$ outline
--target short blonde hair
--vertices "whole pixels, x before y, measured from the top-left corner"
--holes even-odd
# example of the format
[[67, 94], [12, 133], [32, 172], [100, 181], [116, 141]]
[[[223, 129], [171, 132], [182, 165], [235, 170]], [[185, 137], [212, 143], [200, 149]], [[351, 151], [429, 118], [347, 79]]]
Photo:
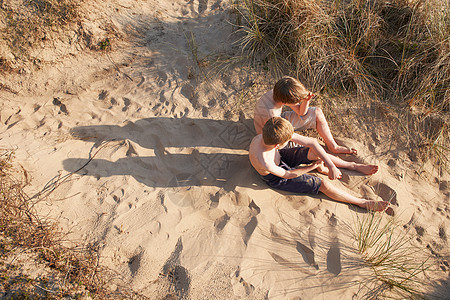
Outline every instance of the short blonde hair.
[[271, 117], [265, 124], [263, 128], [263, 140], [266, 145], [270, 145], [283, 144], [291, 139], [294, 132], [294, 129], [291, 123], [285, 119], [281, 117]]
[[300, 81], [292, 77], [285, 76], [276, 82], [273, 91], [273, 98], [275, 102], [279, 102], [287, 104], [294, 104], [298, 103], [303, 99], [308, 96], [309, 92]]

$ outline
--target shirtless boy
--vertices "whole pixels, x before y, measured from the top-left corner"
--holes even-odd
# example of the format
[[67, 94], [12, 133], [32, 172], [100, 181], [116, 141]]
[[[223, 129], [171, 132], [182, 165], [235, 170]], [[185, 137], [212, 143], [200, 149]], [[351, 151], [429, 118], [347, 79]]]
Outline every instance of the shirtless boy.
[[[352, 148], [351, 149], [337, 144], [332, 135], [329, 126], [321, 109], [317, 107], [310, 107], [309, 104], [314, 95], [310, 92], [297, 80], [291, 77], [285, 76], [277, 82], [272, 90], [267, 92], [260, 98], [255, 107], [254, 114], [254, 124], [257, 134], [261, 134], [263, 126], [268, 119], [275, 116], [280, 116], [288, 120], [293, 126], [295, 130], [303, 130], [311, 128], [315, 128], [323, 139], [329, 151], [333, 153], [356, 154], [356, 150]], [[291, 111], [281, 112], [284, 105], [290, 107]]]
[[[249, 150], [249, 157], [252, 165], [270, 187], [295, 193], [302, 193], [317, 194], [320, 192], [337, 201], [354, 204], [369, 210], [382, 211], [387, 207], [389, 202], [370, 200], [354, 196], [345, 191], [334, 186], [328, 179], [322, 179], [305, 173], [317, 169], [319, 172], [327, 174], [330, 179], [342, 178], [342, 175], [338, 168], [341, 162], [334, 163], [331, 155], [327, 154], [316, 139], [299, 135], [295, 133], [292, 125], [286, 120], [280, 117], [272, 117], [267, 121], [262, 129], [262, 133], [253, 138]], [[378, 169], [375, 165], [369, 165], [359, 164], [352, 162], [341, 161], [348, 163], [347, 167], [354, 170], [371, 170], [366, 174], [374, 174]], [[296, 147], [283, 149], [290, 140], [305, 147]], [[301, 164], [306, 164], [306, 166], [298, 166]]]

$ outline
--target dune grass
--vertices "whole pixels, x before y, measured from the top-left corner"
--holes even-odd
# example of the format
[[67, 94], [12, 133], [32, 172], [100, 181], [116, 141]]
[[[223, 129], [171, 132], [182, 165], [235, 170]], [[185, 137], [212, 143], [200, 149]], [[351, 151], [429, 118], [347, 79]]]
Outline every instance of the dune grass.
[[[16, 58], [24, 59], [28, 59], [27, 55], [30, 49], [49, 39], [49, 35], [50, 31], [58, 29], [70, 23], [77, 21], [78, 17], [78, 4], [72, 0], [29, 0], [25, 1], [0, 1], [0, 16], [4, 22], [0, 28], [0, 36], [7, 44]], [[8, 60], [1, 58], [5, 64]]]
[[[427, 145], [427, 154], [431, 154], [448, 167], [449, 145], [448, 117], [450, 109], [450, 2], [434, 0], [427, 1], [415, 0], [408, 1], [400, 0], [334, 0], [330, 1], [310, 0], [234, 0], [234, 7], [237, 17], [236, 23], [240, 37], [238, 44], [249, 61], [278, 78], [283, 74], [298, 77], [309, 89], [332, 98], [337, 98], [344, 95], [352, 95], [355, 101], [388, 103], [404, 110], [398, 116], [399, 130], [413, 140], [412, 147], [420, 148]], [[432, 124], [438, 128], [429, 128], [430, 116], [441, 118], [441, 122]]]
[[357, 214], [353, 229], [353, 236], [356, 243], [356, 247], [364, 262], [371, 270], [372, 276], [360, 283], [360, 291], [363, 298], [377, 299], [380, 298], [403, 299], [424, 299], [430, 286], [430, 283], [426, 276], [426, 271], [431, 270], [432, 262], [430, 255], [426, 255], [422, 249], [414, 244], [414, 237], [410, 235], [408, 230], [401, 231], [402, 225], [394, 218], [388, 218], [383, 214], [373, 212], [361, 216]]
[[[65, 236], [58, 228], [56, 222], [38, 215], [35, 206], [39, 201], [45, 201], [41, 196], [33, 199], [26, 194], [23, 189], [28, 180], [26, 171], [15, 169], [11, 164], [14, 154], [10, 151], [4, 151], [0, 156], [0, 299], [53, 299], [90, 297], [94, 299], [145, 299], [121, 281], [120, 276], [99, 265], [99, 247], [94, 244], [68, 246]], [[111, 289], [111, 284], [119, 288], [115, 290]], [[32, 272], [27, 271], [27, 266], [31, 266]]]

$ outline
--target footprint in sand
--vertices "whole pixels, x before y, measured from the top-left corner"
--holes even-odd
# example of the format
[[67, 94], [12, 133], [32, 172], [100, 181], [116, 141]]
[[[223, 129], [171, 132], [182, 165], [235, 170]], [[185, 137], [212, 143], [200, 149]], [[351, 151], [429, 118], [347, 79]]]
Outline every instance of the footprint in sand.
[[164, 94], [164, 90], [163, 89], [160, 93], [160, 99], [159, 99], [161, 103], [165, 103], [166, 102], [166, 98]]
[[195, 187], [200, 186], [200, 182], [198, 178], [192, 174], [186, 173], [179, 173], [171, 178], [167, 184], [168, 188], [166, 192], [167, 197], [171, 200], [171, 202], [180, 207], [194, 206], [198, 195], [195, 194], [199, 191], [194, 188]]
[[379, 196], [385, 201], [387, 201], [391, 203], [391, 205], [394, 205], [399, 206], [397, 199], [397, 193], [394, 189], [383, 183], [375, 183], [373, 186], [375, 193]]
[[302, 256], [304, 261], [309, 265], [313, 267], [317, 270], [319, 269], [319, 267], [317, 263], [315, 261], [315, 255], [313, 250], [301, 243], [297, 241], [296, 245], [296, 249]]
[[123, 197], [125, 193], [124, 189], [121, 188], [121, 189], [115, 191], [110, 194], [113, 199], [116, 203], [120, 203], [120, 202]]
[[208, 117], [209, 112], [208, 108], [203, 106], [202, 109], [202, 117], [206, 117], [204, 118]]
[[[369, 187], [373, 190], [372, 194], [374, 194], [378, 196], [383, 200], [389, 202], [391, 205], [385, 211], [387, 215], [394, 216], [395, 212], [392, 206], [393, 205], [398, 207], [399, 205], [398, 201], [397, 200], [397, 192], [392, 188], [386, 184], [384, 183], [379, 182], [375, 182]], [[363, 194], [367, 194], [368, 193], [364, 192], [364, 188], [362, 188], [363, 192]]]
[[103, 90], [99, 93], [98, 98], [99, 100], [104, 101], [106, 98], [107, 100], [108, 95], [109, 95], [108, 91], [104, 90]]
[[123, 99], [124, 103], [124, 108], [123, 106], [122, 111], [125, 111], [123, 112], [127, 111], [131, 103], [131, 100], [128, 98], [124, 97]]
[[149, 226], [149, 233], [153, 235], [153, 234], [157, 234], [160, 233], [161, 227], [161, 223], [158, 221], [152, 221]]
[[447, 234], [444, 226], [442, 224], [439, 228], [439, 233], [438, 233], [441, 240], [446, 243], [447, 241]]
[[180, 92], [183, 96], [189, 100], [192, 105], [194, 109], [196, 109], [200, 108], [199, 102], [198, 100], [198, 96], [195, 92], [195, 90], [193, 86], [189, 84], [185, 84], [181, 89]]
[[183, 249], [181, 236], [178, 240], [174, 250], [171, 255], [167, 260], [162, 269], [161, 275], [166, 277], [170, 283], [173, 287], [179, 299], [185, 299], [189, 292], [190, 286], [190, 277], [188, 273], [187, 269], [180, 265], [180, 260], [179, 258]]
[[68, 113], [68, 109], [67, 111], [66, 105], [61, 102], [59, 97], [56, 97], [54, 98], [52, 103], [56, 106], [58, 106], [60, 109], [61, 110], [57, 113], [63, 113], [67, 115]]
[[[327, 266], [327, 271], [335, 275], [335, 276], [339, 275], [342, 269], [341, 260], [341, 254], [338, 236], [338, 229], [337, 231], [338, 220], [335, 214], [331, 212], [328, 222], [329, 234], [330, 234], [331, 244], [330, 248], [327, 253], [327, 260], [326, 258]], [[330, 213], [327, 209], [326, 214], [329, 215]]]
[[445, 195], [449, 196], [450, 194], [449, 181], [443, 181], [439, 182], [439, 190], [443, 192]]
[[214, 227], [215, 227], [217, 232], [219, 232], [223, 230], [223, 229], [226, 225], [230, 219], [230, 217], [229, 215], [225, 213], [225, 214], [214, 221]]
[[198, 12], [201, 14], [207, 10], [208, 0], [199, 0], [198, 8]]
[[253, 233], [256, 228], [258, 224], [258, 222], [256, 216], [253, 216], [250, 220], [244, 227], [244, 233], [243, 240], [245, 244], [246, 246], [248, 242]]
[[132, 256], [128, 261], [128, 267], [130, 271], [133, 276], [137, 273], [141, 265], [141, 263], [144, 252], [141, 248], [138, 253]]
[[113, 97], [111, 97], [110, 102], [112, 106], [113, 104], [113, 106], [118, 104], [117, 100]]
[[282, 266], [287, 267], [296, 271], [310, 275], [315, 275], [314, 273], [306, 269], [301, 267], [298, 263], [294, 263], [286, 259], [275, 253], [269, 251], [269, 253], [276, 262]]
[[154, 111], [161, 107], [163, 105], [160, 103], [158, 103], [152, 107], [152, 111]]
[[126, 156], [129, 157], [138, 156], [138, 154], [133, 144], [133, 143], [128, 140], [126, 140], [127, 145], [127, 149]]
[[258, 224], [258, 221], [256, 217], [260, 212], [262, 210], [254, 203], [253, 199], [248, 205], [248, 206], [251, 211], [251, 213], [252, 217], [244, 227], [243, 236], [243, 240], [246, 245], [252, 235]]
[[40, 128], [45, 125], [46, 121], [46, 118], [45, 117], [43, 118], [39, 121], [39, 123], [36, 128]]
[[423, 237], [425, 232], [425, 230], [422, 226], [418, 225], [417, 225], [414, 227], [417, 234], [421, 237]]
[[341, 255], [340, 251], [339, 242], [338, 241], [334, 241], [331, 246], [328, 252], [327, 253], [327, 271], [335, 275], [339, 275], [342, 269], [341, 262]]
[[221, 194], [219, 190], [218, 192], [216, 192], [213, 196], [211, 193], [210, 198], [210, 202], [211, 200], [210, 207], [208, 208], [212, 209], [217, 208], [219, 203], [219, 198], [220, 200]]
[[146, 77], [142, 76], [140, 81], [137, 85], [137, 87], [139, 87], [145, 82], [145, 78]]
[[158, 86], [163, 87], [166, 82], [168, 78], [166, 73], [162, 71], [158, 71], [156, 77], [156, 81], [158, 85]]
[[439, 263], [439, 267], [440, 267], [442, 271], [447, 272], [447, 271], [450, 266], [450, 265], [447, 259], [448, 257], [442, 255], [435, 251], [430, 244], [427, 244], [426, 248], [429, 250], [432, 255], [436, 258]]
[[157, 197], [160, 201], [161, 206], [162, 206], [167, 214], [168, 210], [164, 202], [165, 202], [165, 195], [164, 191], [159, 191]]
[[238, 296], [249, 296], [255, 289], [255, 287], [244, 280], [244, 278], [240, 276], [240, 269], [239, 269], [235, 272], [235, 276], [233, 280], [233, 286], [234, 294]]
[[211, 6], [211, 10], [214, 10], [221, 7], [221, 1], [219, 0], [217, 1], [213, 4]]

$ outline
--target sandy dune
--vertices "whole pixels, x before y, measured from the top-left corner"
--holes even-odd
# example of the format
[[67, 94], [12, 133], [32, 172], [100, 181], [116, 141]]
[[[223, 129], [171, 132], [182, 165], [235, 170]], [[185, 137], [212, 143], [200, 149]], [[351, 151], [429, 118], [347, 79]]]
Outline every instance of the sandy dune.
[[[21, 74], [7, 75], [3, 81], [11, 90], [0, 90], [1, 107], [0, 148], [15, 149], [16, 162], [23, 166], [32, 177], [27, 193], [34, 194], [51, 182], [57, 182], [49, 203], [42, 204], [41, 211], [58, 221], [74, 241], [97, 241], [101, 243], [102, 264], [120, 272], [136, 291], [155, 299], [174, 291], [180, 298], [199, 299], [350, 299], [364, 297], [364, 289], [356, 282], [374, 278], [357, 253], [352, 233], [356, 218], [368, 215], [364, 210], [330, 200], [323, 195], [315, 197], [276, 192], [267, 188], [250, 166], [246, 150], [254, 133], [252, 122], [252, 104], [273, 82], [243, 67], [224, 68], [216, 62], [239, 53], [233, 43], [232, 26], [225, 20], [230, 19], [229, 3], [219, 0], [131, 1], [108, 0], [85, 3], [83, 28], [98, 40], [109, 36], [112, 46], [111, 52], [89, 50], [79, 44], [62, 41], [55, 47], [47, 46], [38, 53], [42, 63], [40, 69], [27, 69]], [[432, 165], [425, 165], [421, 174], [410, 168], [415, 164], [401, 153], [395, 158], [381, 155], [383, 145], [372, 144], [372, 138], [350, 139], [340, 132], [336, 132], [342, 144], [358, 148], [358, 160], [380, 164], [380, 171], [371, 177], [343, 170], [344, 178], [335, 184], [356, 193], [392, 201], [385, 218], [397, 217], [424, 255], [441, 256], [431, 277], [448, 282], [448, 241], [450, 209], [449, 204], [448, 174], [438, 175]]]

